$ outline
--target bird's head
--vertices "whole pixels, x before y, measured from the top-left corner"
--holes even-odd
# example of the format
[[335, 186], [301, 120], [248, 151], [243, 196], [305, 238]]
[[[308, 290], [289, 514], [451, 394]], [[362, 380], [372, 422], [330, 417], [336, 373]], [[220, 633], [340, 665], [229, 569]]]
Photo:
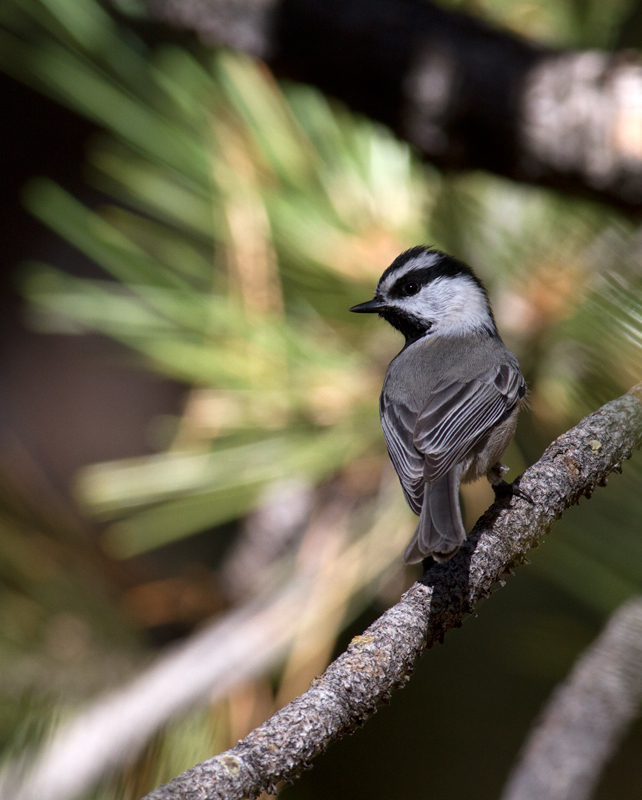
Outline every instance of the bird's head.
[[378, 283], [373, 300], [351, 307], [351, 311], [361, 313], [377, 313], [404, 334], [407, 343], [411, 343], [427, 335], [453, 337], [476, 333], [482, 335], [497, 335], [497, 330], [485, 288], [468, 265], [440, 251], [424, 246], [417, 246], [403, 253], [385, 270]]

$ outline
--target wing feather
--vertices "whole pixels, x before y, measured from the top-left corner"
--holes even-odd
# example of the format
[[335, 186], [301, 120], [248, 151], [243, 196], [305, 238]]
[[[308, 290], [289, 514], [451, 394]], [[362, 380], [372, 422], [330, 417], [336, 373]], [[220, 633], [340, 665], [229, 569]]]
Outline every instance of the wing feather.
[[425, 462], [424, 477], [429, 482], [439, 480], [473, 448], [506, 414], [510, 413], [524, 393], [525, 389], [523, 377], [516, 366], [503, 364], [488, 371], [472, 381], [465, 383], [451, 383], [436, 387], [427, 404], [417, 418], [413, 443], [416, 449], [424, 455]]
[[387, 403], [383, 393], [380, 400], [380, 413], [383, 432], [390, 458], [394, 468], [400, 480], [407, 501], [414, 513], [420, 515], [423, 502], [425, 480], [423, 476], [424, 466], [424, 460], [422, 455], [413, 444], [413, 437], [417, 416], [407, 406], [397, 403], [393, 404]]
[[504, 363], [491, 369], [469, 382], [448, 381], [437, 386], [419, 414], [400, 402], [389, 402], [383, 392], [380, 402], [381, 423], [390, 458], [399, 477], [408, 503], [416, 514], [420, 514], [423, 503], [425, 482], [434, 482], [444, 477], [506, 414], [510, 413], [525, 392], [524, 380], [517, 365]]

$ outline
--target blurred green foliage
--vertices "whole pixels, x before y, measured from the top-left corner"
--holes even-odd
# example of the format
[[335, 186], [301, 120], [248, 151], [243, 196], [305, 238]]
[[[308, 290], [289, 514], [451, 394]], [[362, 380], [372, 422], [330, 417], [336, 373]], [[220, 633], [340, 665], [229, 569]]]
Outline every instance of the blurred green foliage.
[[631, 22], [641, 10], [638, 0], [540, 0], [536, 2], [522, 0], [439, 0], [440, 4], [452, 8], [456, 8], [481, 17], [521, 34], [557, 47], [610, 49], [623, 46], [639, 47], [642, 43], [641, 39], [623, 42], [624, 37], [631, 33]]
[[[43, 330], [104, 333], [133, 349], [148, 367], [185, 384], [185, 414], [164, 426], [165, 444], [154, 456], [87, 467], [78, 478], [78, 501], [87, 514], [105, 524], [102, 547], [111, 559], [127, 558], [243, 517], [260, 503], [265, 488], [283, 479], [304, 478], [315, 486], [350, 485], [360, 500], [351, 508], [350, 537], [363, 538], [364, 579], [349, 578], [336, 625], [344, 624], [379, 594], [392, 569], [402, 587], [397, 557], [374, 550], [368, 567], [368, 538], [376, 528], [378, 489], [387, 460], [378, 421], [377, 399], [386, 365], [401, 343], [381, 322], [348, 315], [348, 307], [369, 297], [380, 273], [402, 249], [426, 241], [469, 261], [489, 286], [501, 332], [520, 358], [531, 390], [531, 404], [506, 459], [519, 472], [537, 457], [552, 437], [641, 378], [642, 355], [642, 261], [636, 225], [606, 208], [480, 174], [446, 176], [422, 163], [386, 129], [352, 115], [310, 87], [277, 84], [265, 66], [237, 54], [166, 45], [151, 48], [92, 0], [7, 0], [0, 9], [0, 67], [102, 126], [88, 150], [88, 179], [114, 201], [92, 210], [49, 180], [33, 180], [25, 189], [25, 203], [38, 218], [103, 268], [104, 280], [80, 278], [41, 263], [28, 265], [22, 284]], [[537, 572], [601, 616], [641, 587], [639, 466], [633, 465], [606, 490], [565, 518], [533, 562]], [[134, 767], [97, 790], [96, 797], [135, 797], [243, 734], [232, 724], [234, 697], [228, 705], [189, 716], [163, 730]], [[512, 3], [450, 3], [551, 42], [579, 46], [610, 46], [633, 4], [624, 2]], [[7, 600], [0, 618], [0, 649], [8, 649], [17, 628], [23, 637], [31, 624], [16, 621], [42, 612], [50, 623], [86, 603], [86, 592], [71, 579], [71, 598], [44, 596], [46, 581], [11, 588], [20, 563], [38, 564], [24, 543], [10, 554], [20, 524], [14, 519], [2, 534], [0, 572]], [[21, 750], [22, 706], [7, 701], [5, 742]], [[122, 630], [125, 641], [134, 642], [132, 627], [106, 599], [101, 629]], [[466, 493], [469, 523], [491, 502], [483, 486]], [[550, 656], [526, 658], [536, 674]], [[408, 510], [397, 513], [400, 526], [413, 524]], [[336, 630], [318, 648], [324, 659]], [[137, 644], [123, 646], [135, 662]], [[32, 732], [22, 738], [33, 743], [41, 736]]]

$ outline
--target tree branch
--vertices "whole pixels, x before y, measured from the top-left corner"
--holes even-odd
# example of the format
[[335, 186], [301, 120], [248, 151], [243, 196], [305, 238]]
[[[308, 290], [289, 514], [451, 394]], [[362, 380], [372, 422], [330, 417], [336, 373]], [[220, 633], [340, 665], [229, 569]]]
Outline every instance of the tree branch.
[[[390, 467], [390, 480], [382, 481], [371, 528], [356, 539], [352, 537], [349, 524], [354, 505], [340, 492], [312, 516], [304, 531], [294, 562], [287, 556], [275, 564], [270, 585], [266, 573], [260, 580], [255, 570], [254, 598], [217, 618], [179, 644], [167, 649], [132, 681], [89, 703], [53, 731], [42, 748], [32, 757], [14, 759], [0, 768], [0, 800], [70, 800], [87, 792], [98, 779], [132, 761], [152, 734], [172, 717], [201, 702], [214, 702], [242, 683], [281, 663], [285, 654], [290, 667], [302, 663], [296, 658], [315, 651], [311, 641], [323, 651], [335, 639], [336, 627], [341, 625], [349, 599], [365, 595], [365, 588], [377, 582], [402, 549], [411, 531], [404, 503], [399, 495], [396, 477]], [[276, 524], [275, 508], [269, 505], [254, 520], [267, 535], [270, 524]], [[302, 509], [289, 508], [290, 520], [278, 513], [280, 527], [287, 527]], [[287, 681], [287, 667], [280, 691], [293, 688], [296, 670]], [[280, 586], [284, 574], [289, 578]], [[395, 499], [388, 497], [392, 488]]]
[[523, 561], [526, 555], [564, 511], [600, 485], [605, 485], [609, 475], [642, 444], [642, 383], [622, 397], [607, 404], [551, 444], [539, 461], [524, 473], [519, 486], [533, 501], [517, 498], [496, 502], [480, 519], [457, 556], [443, 564], [435, 565], [361, 636], [354, 637], [346, 652], [330, 665], [323, 675], [314, 680], [309, 690], [269, 719], [232, 749], [206, 761], [149, 794], [146, 800], [234, 800], [272, 790], [279, 779], [292, 780], [334, 740], [354, 731], [374, 713], [378, 705], [387, 701], [393, 690], [403, 686], [423, 650], [441, 639], [448, 629], [460, 626], [462, 621], [514, 565]]
[[642, 695], [642, 599], [638, 597], [622, 606], [613, 616], [604, 631], [579, 659], [566, 681], [556, 689], [524, 746], [518, 762], [502, 795], [503, 800], [588, 800], [605, 764], [613, 754], [633, 719], [637, 716]]
[[60, 727], [32, 762], [15, 761], [4, 765], [0, 775], [0, 800], [69, 800], [90, 789], [93, 783], [109, 769], [119, 767], [141, 749], [158, 727], [208, 693], [212, 699], [222, 696], [240, 681], [252, 678], [279, 661], [292, 638], [291, 609], [305, 602], [308, 592], [300, 575], [266, 603], [264, 599], [247, 604], [212, 624], [166, 654], [138, 676], [136, 680], [89, 705], [83, 712]]
[[443, 168], [470, 169], [482, 168], [521, 181], [556, 187], [575, 193], [588, 194], [630, 209], [642, 203], [642, 60], [630, 50], [618, 53], [558, 51], [495, 28], [474, 17], [442, 8], [424, 0], [162, 0], [146, 0], [153, 16], [196, 31], [208, 45], [228, 45], [264, 59], [279, 76], [309, 83], [390, 127], [417, 147], [430, 160]]

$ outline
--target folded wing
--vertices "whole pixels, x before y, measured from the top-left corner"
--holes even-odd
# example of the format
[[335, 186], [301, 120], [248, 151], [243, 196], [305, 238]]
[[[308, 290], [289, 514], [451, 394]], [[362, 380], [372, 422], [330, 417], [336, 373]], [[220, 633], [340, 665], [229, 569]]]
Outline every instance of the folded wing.
[[400, 480], [407, 502], [414, 513], [420, 515], [422, 506], [424, 494], [424, 458], [414, 445], [414, 432], [417, 419], [417, 413], [401, 403], [389, 403], [383, 393], [380, 400], [380, 413], [383, 432], [390, 458], [394, 468]]
[[439, 481], [512, 410], [525, 393], [524, 380], [516, 364], [504, 363], [490, 369], [469, 382], [445, 381], [438, 385], [429, 397], [426, 405], [418, 414], [399, 402], [391, 403], [382, 395], [380, 406], [383, 431], [391, 460], [401, 482], [407, 500], [414, 513], [420, 514], [424, 496], [424, 483]]
[[416, 420], [413, 441], [415, 449], [424, 456], [424, 479], [430, 483], [441, 479], [503, 419], [510, 414], [525, 393], [524, 379], [516, 366], [505, 363], [492, 368], [475, 379], [466, 383], [452, 382], [438, 385]]

